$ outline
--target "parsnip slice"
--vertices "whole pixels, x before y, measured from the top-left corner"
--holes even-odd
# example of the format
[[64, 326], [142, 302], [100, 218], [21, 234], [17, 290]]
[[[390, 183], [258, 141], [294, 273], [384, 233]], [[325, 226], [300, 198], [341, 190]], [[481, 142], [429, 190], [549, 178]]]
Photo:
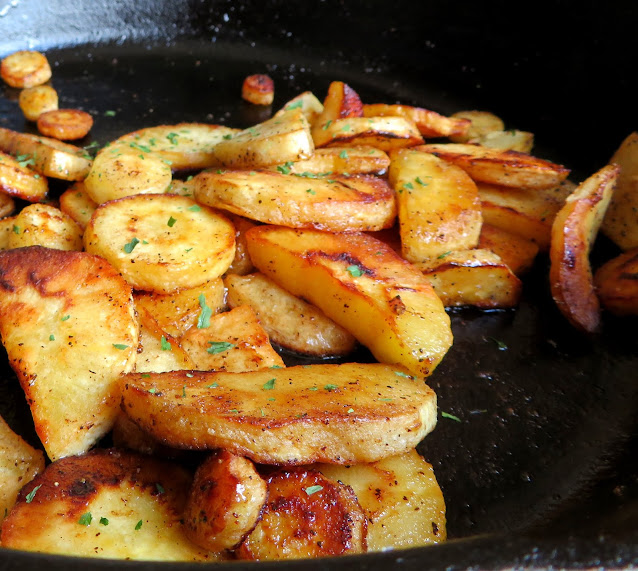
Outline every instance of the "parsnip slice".
[[54, 109], [42, 113], [38, 116], [37, 123], [37, 128], [42, 135], [60, 140], [74, 140], [83, 138], [88, 134], [93, 125], [93, 117], [88, 113], [78, 109]]
[[69, 216], [54, 206], [47, 204], [32, 204], [23, 208], [15, 218], [13, 232], [9, 234], [8, 248], [16, 248], [37, 245], [63, 250], [72, 250], [81, 251], [83, 247], [83, 235], [82, 228]]
[[368, 176], [354, 177], [336, 176], [330, 179], [311, 179], [267, 171], [250, 172], [233, 170], [219, 173], [206, 171], [196, 175], [195, 197], [198, 202], [261, 222], [299, 228], [313, 227], [337, 232], [361, 230], [377, 230], [391, 226], [396, 215], [396, 208], [393, 191], [383, 179]]
[[349, 331], [382, 362], [402, 365], [418, 376], [428, 376], [453, 344], [449, 318], [440, 300], [425, 277], [386, 244], [363, 233], [337, 234], [308, 230], [295, 230], [273, 226], [258, 226], [247, 232], [249, 253], [254, 264], [259, 270], [292, 294], [306, 299], [321, 309], [326, 315]]
[[604, 263], [596, 272], [594, 276], [594, 282], [599, 299], [605, 309], [617, 315], [638, 315], [638, 248], [625, 251]]
[[141, 194], [103, 203], [95, 212], [85, 230], [84, 238], [86, 250], [103, 257], [116, 267], [134, 288], [162, 293], [170, 293], [179, 289], [196, 287], [223, 274], [233, 260], [235, 249], [234, 228], [227, 218], [205, 206], [201, 206], [191, 199], [175, 195]]
[[476, 183], [462, 169], [431, 154], [407, 149], [392, 152], [389, 180], [396, 193], [397, 205], [403, 257], [412, 262], [422, 262], [452, 250], [472, 248], [477, 245], [482, 223], [481, 207]]
[[318, 472], [301, 468], [281, 469], [268, 477], [268, 498], [259, 523], [236, 552], [239, 559], [266, 560], [296, 559], [310, 557], [321, 557], [366, 552], [366, 536], [367, 524], [365, 516], [351, 488], [337, 481], [331, 481]]
[[181, 519], [191, 478], [186, 470], [174, 464], [127, 452], [101, 449], [82, 456], [70, 457], [49, 465], [44, 472], [21, 491], [18, 503], [2, 526], [3, 547], [21, 550], [100, 558], [166, 561], [215, 561], [223, 559], [223, 554], [199, 548], [186, 537]]
[[16, 132], [5, 128], [0, 127], [0, 150], [12, 154], [17, 160], [28, 161], [37, 172], [48, 177], [70, 181], [82, 180], [87, 176], [93, 160], [82, 148], [54, 139]]
[[236, 548], [254, 528], [261, 518], [261, 513], [268, 496], [267, 483], [258, 473], [254, 464], [246, 458], [235, 455], [222, 449], [213, 453], [198, 467], [189, 494], [184, 513], [185, 532], [194, 543], [212, 551]]
[[199, 449], [223, 448], [261, 463], [290, 465], [314, 462], [345, 463], [373, 461], [414, 448], [436, 424], [436, 394], [426, 385], [407, 375], [404, 369], [376, 364], [322, 364], [238, 373], [181, 371], [148, 375], [132, 374], [122, 375], [120, 382], [125, 413], [138, 425], [164, 443], [180, 448]]
[[13, 431], [4, 419], [0, 417], [0, 520], [4, 519], [15, 503], [20, 490], [33, 479], [36, 475], [44, 470], [45, 462], [43, 452], [34, 448]]
[[268, 169], [286, 174], [290, 173], [310, 179], [320, 176], [327, 178], [336, 175], [374, 174], [381, 175], [385, 173], [390, 163], [390, 159], [386, 153], [374, 147], [368, 146], [354, 146], [350, 147], [332, 147], [316, 149], [313, 155], [309, 159], [270, 167]]
[[601, 226], [601, 231], [622, 249], [626, 250], [638, 247], [638, 130], [626, 137], [615, 152], [610, 160], [610, 164], [616, 164], [620, 166], [616, 187]]
[[59, 201], [60, 205], [60, 210], [69, 216], [84, 230], [94, 212], [98, 205], [88, 194], [82, 181], [78, 181], [72, 185], [60, 195]]
[[365, 104], [363, 107], [363, 114], [365, 117], [388, 116], [400, 116], [414, 122], [423, 137], [428, 138], [459, 136], [466, 134], [470, 127], [471, 121], [465, 118], [451, 117], [447, 117], [433, 111], [422, 108], [404, 105], [372, 104]]
[[453, 113], [450, 117], [455, 119], [470, 120], [470, 125], [468, 129], [465, 133], [452, 134], [448, 136], [453, 143], [466, 143], [470, 140], [480, 138], [494, 131], [503, 131], [506, 127], [502, 119], [489, 111], [475, 110], [467, 110]]
[[620, 168], [616, 165], [607, 165], [582, 182], [578, 187], [566, 200], [565, 204], [555, 218], [552, 228], [552, 237], [550, 251], [550, 284], [553, 298], [561, 312], [575, 327], [586, 332], [593, 332], [598, 329], [600, 318], [600, 304], [595, 291], [589, 257], [589, 253], [610, 200]]
[[363, 105], [359, 96], [355, 90], [347, 84], [341, 81], [332, 81], [329, 85], [326, 96], [323, 102], [323, 108], [321, 113], [313, 124], [321, 126], [339, 119], [358, 117], [363, 117]]
[[259, 168], [272, 165], [309, 158], [315, 150], [308, 122], [301, 108], [294, 108], [275, 117], [235, 134], [220, 142], [214, 148], [214, 157], [220, 166], [231, 168]]
[[248, 102], [257, 105], [271, 105], [274, 99], [274, 81], [268, 75], [262, 74], [254, 74], [246, 77], [242, 85], [242, 98]]
[[537, 157], [515, 151], [503, 151], [478, 145], [449, 143], [450, 144], [428, 144], [420, 146], [415, 149], [431, 153], [464, 169], [474, 180], [503, 186], [541, 189], [559, 185], [569, 174], [570, 170], [565, 167]]
[[127, 148], [131, 151], [156, 154], [169, 164], [173, 170], [187, 169], [201, 169], [217, 165], [214, 153], [214, 148], [218, 143], [239, 132], [240, 130], [219, 125], [202, 123], [189, 123], [185, 122], [171, 125], [160, 125], [142, 129], [125, 134], [114, 141], [109, 148]]
[[135, 361], [138, 338], [138, 326], [134, 312], [131, 290], [116, 270], [103, 259], [83, 252], [72, 252], [34, 246], [0, 252], [0, 271], [3, 277], [0, 287], [0, 335], [11, 365], [15, 371], [31, 408], [36, 430], [51, 460], [85, 451], [111, 429], [119, 407], [116, 379], [120, 373], [131, 370]]
[[486, 147], [502, 150], [510, 150], [525, 153], [531, 153], [534, 143], [534, 137], [533, 133], [514, 129], [503, 131], [493, 131], [472, 139], [468, 142]]
[[446, 508], [444, 499], [431, 465], [422, 458], [415, 449], [403, 454], [386, 458], [377, 462], [368, 464], [362, 463], [346, 466], [321, 464], [312, 466], [331, 480], [337, 480], [352, 487], [365, 514], [368, 521], [367, 540], [368, 551], [381, 551], [440, 543], [446, 539]]
[[228, 291], [227, 300], [231, 307], [246, 305], [252, 307], [272, 342], [295, 352], [320, 357], [344, 355], [352, 351], [356, 344], [356, 339], [348, 332], [325, 315], [322, 311], [298, 297], [294, 296], [261, 273], [257, 272], [246, 276], [228, 275], [224, 280]]
[[49, 85], [41, 85], [20, 90], [19, 98], [19, 105], [26, 119], [30, 121], [36, 121], [42, 113], [53, 110], [58, 109], [58, 95], [55, 89]]
[[281, 117], [286, 112], [298, 108], [303, 112], [309, 124], [312, 124], [323, 111], [323, 105], [319, 99], [310, 91], [306, 91], [301, 93], [290, 100], [279, 110], [275, 113], [274, 117]]
[[27, 88], [43, 84], [51, 78], [52, 73], [50, 65], [45, 55], [39, 51], [31, 50], [22, 50], [13, 53], [3, 58], [0, 67], [0, 76], [10, 86], [16, 88]]
[[481, 230], [481, 234], [479, 240], [478, 248], [491, 251], [498, 255], [501, 259], [512, 271], [515, 275], [520, 276], [530, 270], [538, 253], [539, 249], [538, 245], [530, 240], [508, 231], [489, 224], [483, 223]]
[[522, 290], [522, 283], [498, 255], [488, 250], [471, 249], [454, 251], [446, 255], [430, 259], [429, 261], [415, 264], [424, 274], [446, 307], [463, 306], [475, 306], [484, 309], [511, 308], [518, 304]]
[[39, 202], [45, 199], [48, 193], [48, 180], [27, 167], [27, 165], [33, 164], [34, 160], [29, 157], [22, 158], [20, 161], [3, 152], [0, 152], [0, 188], [2, 192], [30, 202]]

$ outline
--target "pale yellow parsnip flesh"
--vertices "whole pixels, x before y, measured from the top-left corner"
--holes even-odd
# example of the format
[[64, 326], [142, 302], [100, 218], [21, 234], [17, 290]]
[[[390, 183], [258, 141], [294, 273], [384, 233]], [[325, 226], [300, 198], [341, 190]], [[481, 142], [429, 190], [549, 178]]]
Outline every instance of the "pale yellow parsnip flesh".
[[452, 344], [450, 321], [440, 300], [425, 277], [383, 242], [362, 233], [334, 234], [311, 230], [295, 230], [272, 226], [261, 226], [251, 229], [246, 235], [251, 258], [258, 269], [288, 291], [313, 303], [334, 321], [352, 333], [362, 344], [366, 345], [380, 362], [405, 366], [413, 375], [422, 376], [430, 375]]

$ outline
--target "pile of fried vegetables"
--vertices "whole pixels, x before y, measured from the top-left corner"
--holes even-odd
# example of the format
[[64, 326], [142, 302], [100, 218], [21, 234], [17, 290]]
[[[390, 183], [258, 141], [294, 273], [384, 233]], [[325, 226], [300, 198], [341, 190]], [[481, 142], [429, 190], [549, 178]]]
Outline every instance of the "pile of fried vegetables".
[[[312, 92], [301, 93], [264, 122], [244, 130], [202, 123], [159, 125], [122, 135], [92, 155], [66, 141], [86, 135], [92, 124], [81, 110], [60, 110], [40, 53], [21, 52], [3, 59], [0, 76], [20, 92], [20, 106], [28, 120], [36, 121], [42, 137], [0, 128], [0, 338], [24, 392], [46, 457], [2, 424], [3, 547], [97, 557], [169, 560], [277, 559], [337, 555], [436, 543], [445, 540], [445, 504], [431, 467], [414, 448], [437, 424], [436, 394], [425, 383], [453, 343], [446, 307], [513, 308], [519, 302], [523, 277], [539, 254], [549, 254], [551, 291], [561, 311], [577, 328], [590, 333], [600, 327], [600, 302], [617, 313], [635, 313], [638, 234], [638, 134], [629, 135], [610, 163], [578, 185], [568, 179], [570, 169], [532, 155], [533, 134], [509, 129], [492, 112], [466, 111], [447, 117], [426, 109], [396, 104], [365, 104], [345, 82], [332, 82], [322, 103]], [[592, 274], [588, 256], [601, 222], [604, 232], [626, 252]], [[271, 103], [273, 83], [255, 75], [243, 85], [243, 97], [257, 104]], [[276, 347], [316, 358], [317, 364], [286, 367]], [[372, 353], [376, 363], [347, 362], [360, 344]], [[68, 183], [60, 197], [49, 196], [49, 178]], [[108, 436], [113, 447], [94, 446]]]

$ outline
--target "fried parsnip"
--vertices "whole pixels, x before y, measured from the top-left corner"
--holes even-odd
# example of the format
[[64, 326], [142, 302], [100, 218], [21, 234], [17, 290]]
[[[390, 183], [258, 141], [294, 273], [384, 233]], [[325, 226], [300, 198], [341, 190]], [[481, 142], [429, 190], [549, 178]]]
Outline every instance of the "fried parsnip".
[[625, 138], [610, 160], [610, 164], [616, 164], [620, 166], [616, 187], [601, 226], [601, 231], [622, 249], [626, 250], [638, 247], [638, 131], [634, 131]]
[[598, 329], [600, 320], [600, 303], [595, 291], [589, 257], [590, 250], [608, 206], [620, 168], [616, 165], [607, 165], [589, 177], [566, 199], [565, 204], [556, 217], [553, 224], [550, 254], [550, 283], [552, 295], [561, 313], [577, 328], [586, 332], [593, 332]]
[[47, 204], [30, 204], [22, 209], [15, 218], [13, 231], [9, 236], [8, 248], [16, 248], [37, 245], [63, 250], [72, 250], [81, 251], [83, 247], [83, 235], [82, 228], [69, 216], [54, 206]]
[[407, 149], [392, 152], [388, 179], [395, 190], [403, 257], [410, 262], [422, 262], [452, 250], [472, 248], [477, 245], [482, 223], [481, 206], [476, 184], [461, 168], [446, 162], [431, 154]]
[[233, 170], [221, 172], [204, 171], [196, 176], [195, 198], [198, 202], [261, 222], [299, 228], [317, 228], [337, 232], [361, 230], [378, 230], [392, 225], [397, 214], [393, 191], [383, 179], [369, 176], [351, 177], [335, 176], [329, 179], [309, 179], [288, 174], [266, 171], [253, 172]]
[[4, 193], [29, 202], [40, 202], [46, 198], [48, 193], [48, 180], [26, 166], [31, 165], [34, 161], [29, 157], [25, 157], [19, 156], [19, 160], [4, 152], [0, 152], [0, 190]]
[[354, 491], [368, 521], [367, 538], [368, 551], [385, 551], [389, 549], [399, 549], [439, 543], [446, 540], [446, 508], [443, 496], [430, 464], [425, 461], [415, 449], [403, 454], [389, 457], [374, 463], [367, 464], [363, 463], [347, 466], [322, 464], [312, 466], [329, 479], [339, 481], [350, 486]]
[[157, 154], [132, 152], [120, 146], [103, 148], [97, 155], [92, 164], [90, 171], [84, 180], [85, 189], [90, 198], [98, 204], [132, 195], [164, 193], [169, 187], [172, 177], [171, 166]]
[[198, 326], [203, 327], [210, 317], [226, 309], [224, 285], [220, 277], [193, 288], [183, 288], [175, 292], [168, 294], [138, 291], [134, 292], [135, 305], [146, 309], [158, 323], [161, 329], [173, 337], [180, 338], [189, 328]]
[[6, 516], [15, 504], [19, 491], [37, 475], [44, 470], [45, 462], [43, 452], [34, 448], [20, 436], [14, 432], [4, 419], [0, 417], [0, 520]]
[[474, 180], [482, 182], [510, 187], [542, 189], [557, 186], [566, 179], [570, 172], [568, 168], [537, 157], [515, 151], [503, 151], [478, 145], [468, 144], [443, 143], [441, 144], [428, 144], [415, 148], [419, 150], [429, 152], [464, 169]]
[[271, 345], [268, 335], [260, 323], [254, 311], [248, 305], [241, 305], [227, 312], [220, 313], [210, 318], [209, 323], [204, 327], [190, 328], [180, 339], [180, 343], [194, 363], [194, 368], [201, 370], [211, 370], [235, 372], [250, 371], [284, 366], [283, 360]]
[[15, 212], [15, 201], [8, 195], [0, 192], [0, 220], [11, 215]]
[[356, 345], [356, 339], [347, 331], [327, 317], [322, 311], [298, 297], [294, 296], [261, 273], [257, 272], [246, 276], [229, 275], [223, 280], [228, 290], [227, 301], [231, 308], [247, 304], [253, 309], [272, 342], [279, 346], [298, 353], [320, 357], [343, 355], [350, 353]]
[[491, 251], [498, 255], [501, 259], [515, 275], [520, 276], [526, 273], [531, 269], [539, 250], [538, 245], [530, 240], [524, 238], [518, 235], [489, 224], [483, 223], [480, 234], [478, 248]]
[[379, 175], [385, 174], [390, 163], [387, 153], [370, 146], [354, 146], [345, 148], [332, 147], [316, 149], [313, 155], [308, 159], [291, 163], [269, 167], [269, 169], [286, 174], [294, 174], [310, 180], [321, 176], [328, 178], [334, 175], [374, 174]]
[[11, 233], [15, 232], [20, 229], [15, 225], [15, 216], [8, 216], [0, 219], [0, 250], [4, 250], [9, 249], [9, 241]]
[[53, 110], [58, 109], [58, 95], [55, 89], [49, 85], [40, 85], [20, 90], [18, 103], [26, 119], [30, 121], [36, 121], [42, 113]]
[[101, 204], [96, 210], [85, 230], [84, 239], [86, 251], [105, 257], [116, 268], [134, 288], [162, 293], [170, 293], [179, 289], [195, 287], [220, 276], [228, 269], [235, 253], [234, 228], [228, 219], [207, 206], [201, 206], [191, 199], [175, 195], [139, 194]]
[[413, 122], [417, 127], [419, 131], [424, 138], [434, 138], [443, 137], [462, 136], [467, 133], [472, 122], [467, 118], [447, 117], [433, 111], [427, 109], [405, 105], [371, 104], [365, 104], [363, 107], [363, 117], [391, 116], [401, 116]]
[[323, 105], [319, 99], [310, 91], [304, 91], [290, 100], [279, 110], [275, 113], [274, 117], [280, 117], [288, 111], [299, 108], [304, 114], [309, 124], [313, 124], [317, 118], [323, 111]]
[[305, 464], [313, 462], [345, 463], [373, 461], [414, 448], [436, 425], [436, 395], [426, 384], [417, 381], [402, 368], [374, 363], [370, 364], [316, 364], [238, 373], [182, 371], [154, 374], [127, 374], [121, 376], [122, 408], [135, 423], [161, 441], [174, 447], [199, 450], [222, 448], [264, 464]]
[[83, 231], [98, 205], [88, 194], [82, 181], [78, 181], [72, 185], [59, 196], [60, 210], [70, 217], [79, 225]]
[[161, 125], [142, 129], [125, 134], [114, 141], [109, 145], [109, 149], [126, 149], [131, 152], [147, 154], [151, 153], [166, 161], [173, 170], [190, 169], [202, 169], [217, 165], [214, 154], [214, 147], [220, 142], [239, 132], [240, 130], [219, 125], [200, 123], [189, 123], [185, 122], [171, 125]]
[[323, 110], [316, 120], [313, 125], [323, 126], [336, 120], [354, 117], [363, 117], [363, 105], [359, 96], [355, 90], [346, 83], [339, 81], [332, 81], [328, 87], [327, 94], [323, 102]]
[[49, 465], [45, 471], [21, 491], [17, 504], [2, 525], [2, 546], [9, 548], [77, 556], [117, 559], [168, 561], [215, 561], [223, 559], [223, 555], [200, 548], [187, 539], [181, 519], [191, 478], [186, 470], [174, 464], [129, 452], [100, 449], [81, 456], [66, 458]]
[[264, 560], [274, 560], [332, 556], [365, 552], [367, 525], [366, 517], [351, 488], [338, 481], [329, 480], [316, 471], [299, 468], [278, 470], [268, 478], [268, 498], [259, 523], [237, 550], [236, 554], [239, 559]]
[[198, 467], [189, 493], [184, 512], [184, 526], [186, 534], [195, 544], [212, 551], [220, 551], [237, 547], [256, 526], [262, 515], [262, 511], [268, 496], [267, 483], [258, 473], [254, 464], [250, 460], [221, 449], [213, 453]]
[[626, 251], [603, 264], [594, 274], [594, 283], [599, 300], [605, 309], [617, 315], [638, 315], [638, 247]]
[[10, 86], [16, 88], [27, 88], [32, 87], [46, 83], [51, 78], [52, 72], [49, 63], [45, 55], [39, 51], [27, 50], [21, 50], [13, 53], [3, 58], [0, 64], [0, 76]]
[[213, 154], [219, 166], [230, 168], [259, 168], [309, 158], [315, 149], [308, 122], [302, 110], [298, 107], [233, 135], [228, 135], [214, 147]]
[[245, 77], [242, 86], [242, 98], [246, 101], [253, 104], [266, 106], [272, 104], [274, 99], [274, 82], [270, 76], [263, 74], [256, 74]]
[[111, 429], [119, 407], [116, 378], [134, 366], [138, 341], [138, 327], [130, 288], [115, 269], [102, 258], [82, 252], [72, 252], [32, 246], [0, 252], [0, 272], [3, 277], [0, 287], [0, 337], [29, 403], [37, 432], [51, 460], [84, 452]]
[[76, 140], [85, 137], [89, 132], [93, 125], [93, 117], [88, 113], [78, 109], [54, 109], [40, 114], [37, 119], [37, 127], [39, 132], [45, 136], [60, 140]]
[[510, 150], [530, 154], [534, 144], [534, 137], [533, 133], [514, 129], [503, 131], [493, 131], [472, 139], [468, 142], [486, 147], [506, 151]]
[[245, 235], [248, 230], [256, 225], [256, 223], [244, 217], [230, 213], [226, 213], [235, 228], [235, 242], [236, 246], [234, 259], [225, 274], [234, 274], [243, 275], [254, 271], [254, 267], [248, 253]]
[[446, 307], [463, 306], [473, 306], [485, 309], [510, 308], [518, 304], [522, 290], [522, 283], [498, 255], [488, 250], [471, 249], [453, 251], [425, 262], [415, 264], [424, 274], [443, 303]]
[[481, 138], [491, 132], [502, 131], [506, 128], [502, 119], [489, 111], [475, 110], [467, 110], [453, 113], [450, 117], [455, 119], [470, 120], [470, 125], [465, 133], [450, 134], [449, 137], [453, 143], [466, 143], [472, 140]]
[[354, 335], [380, 362], [401, 365], [417, 376], [427, 376], [433, 371], [452, 344], [452, 336], [449, 318], [440, 300], [425, 277], [386, 244], [364, 233], [340, 234], [326, 233], [313, 230], [295, 230], [273, 226], [258, 226], [247, 232], [249, 253], [254, 264], [263, 273], [294, 295], [302, 297], [321, 309], [326, 315]]
[[93, 160], [82, 148], [51, 138], [37, 136], [26, 133], [21, 133], [0, 127], [0, 150], [12, 154], [17, 160], [28, 162], [36, 172], [47, 177], [70, 181], [76, 181], [83, 180], [89, 172]]

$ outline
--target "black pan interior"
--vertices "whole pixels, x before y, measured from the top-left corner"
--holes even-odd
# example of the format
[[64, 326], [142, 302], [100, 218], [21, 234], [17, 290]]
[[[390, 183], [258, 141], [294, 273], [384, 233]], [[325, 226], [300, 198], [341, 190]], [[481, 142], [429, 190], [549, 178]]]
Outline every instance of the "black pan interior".
[[[38, 2], [9, 5], [0, 21], [2, 55], [30, 44], [45, 51], [54, 65], [53, 82], [65, 107], [80, 107], [95, 115], [95, 128], [82, 144], [103, 143], [124, 133], [154, 124], [201, 120], [245, 128], [262, 120], [297, 93], [310, 89], [322, 98], [330, 81], [337, 79], [350, 83], [366, 102], [403, 102], [448, 113], [465, 108], [490, 109], [505, 118], [507, 125], [536, 132], [537, 153], [572, 167], [576, 183], [605, 163], [618, 144], [634, 127], [628, 93], [637, 81], [625, 73], [634, 54], [621, 34], [629, 18], [638, 16], [636, 8], [620, 4], [615, 11], [602, 13], [558, 2], [552, 15], [538, 6], [515, 20], [464, 2], [453, 8], [430, 4], [325, 1], [307, 4], [305, 14], [283, 2], [83, 2]], [[390, 564], [409, 568], [521, 565], [530, 566], [638, 562], [636, 543], [636, 414], [638, 410], [638, 340], [635, 335], [636, 319], [605, 316], [602, 332], [592, 337], [581, 335], [566, 323], [552, 302], [547, 279], [548, 261], [542, 255], [525, 285], [523, 300], [517, 310], [484, 312], [469, 309], [450, 311], [456, 342], [429, 382], [438, 394], [440, 410], [459, 419], [441, 417], [435, 431], [418, 450], [432, 463], [447, 502], [449, 544], [441, 546], [334, 561], [290, 563], [294, 567], [350, 566], [376, 569]], [[8, 368], [2, 378], [2, 412], [13, 427], [34, 440], [26, 403]], [[271, 110], [243, 104], [238, 93], [244, 76], [264, 72], [276, 79], [276, 100]], [[34, 566], [105, 568], [115, 564], [0, 552], [0, 561], [8, 568]], [[32, 132], [17, 110], [16, 92], [6, 87], [0, 101], [0, 125]], [[616, 253], [615, 247], [600, 238], [592, 257], [595, 265]]]

